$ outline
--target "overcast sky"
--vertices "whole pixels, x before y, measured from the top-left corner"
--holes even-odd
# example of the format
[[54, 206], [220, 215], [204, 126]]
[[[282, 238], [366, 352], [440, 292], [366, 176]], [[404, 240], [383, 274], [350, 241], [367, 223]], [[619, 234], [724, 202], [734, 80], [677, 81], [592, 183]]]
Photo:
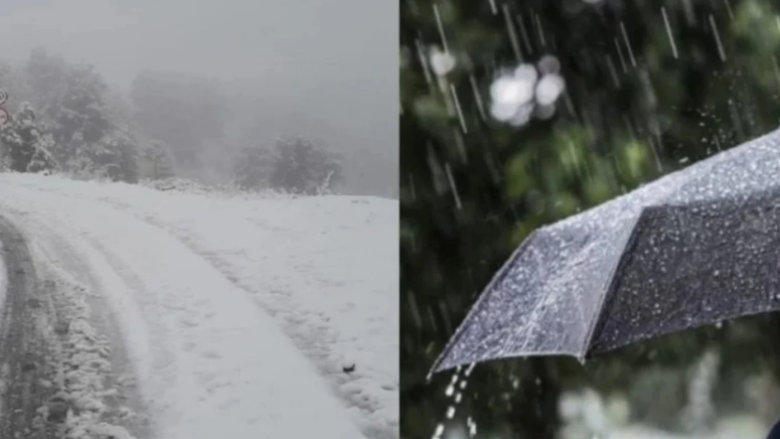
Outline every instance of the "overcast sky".
[[397, 72], [398, 2], [383, 0], [35, 0], [3, 0], [0, 4], [0, 56], [10, 60], [25, 60], [33, 47], [40, 45], [73, 61], [83, 61], [95, 65], [110, 83], [123, 87], [128, 85], [138, 70], [147, 69], [191, 73], [195, 75], [256, 84], [261, 93], [274, 93], [305, 107], [305, 113], [315, 115], [336, 130], [347, 130], [382, 155], [391, 158], [398, 155], [398, 76]]

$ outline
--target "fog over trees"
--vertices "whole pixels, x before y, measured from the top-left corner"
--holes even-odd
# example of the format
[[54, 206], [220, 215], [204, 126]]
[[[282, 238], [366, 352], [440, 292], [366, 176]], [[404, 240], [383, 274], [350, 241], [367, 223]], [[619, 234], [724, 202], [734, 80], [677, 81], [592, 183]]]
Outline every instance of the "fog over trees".
[[146, 179], [182, 178], [206, 184], [234, 184], [246, 190], [268, 189], [309, 194], [328, 192], [368, 195], [395, 196], [394, 170], [357, 137], [337, 131], [296, 105], [274, 97], [264, 99], [259, 89], [246, 88], [240, 84], [176, 73], [146, 70], [138, 72], [128, 90], [112, 88], [91, 65], [70, 61], [41, 47], [36, 47], [24, 63], [3, 63], [0, 73], [0, 84], [12, 95], [6, 107], [11, 111], [11, 122], [4, 128], [2, 140], [5, 169], [18, 172], [58, 171], [130, 182]]
[[[101, 118], [87, 135], [118, 137], [120, 132], [133, 144], [140, 178], [146, 178], [149, 163], [144, 154], [155, 141], [169, 150], [177, 177], [212, 183], [231, 181], [239, 151], [268, 144], [280, 138], [302, 137], [340, 156], [344, 176], [336, 190], [344, 194], [395, 195], [398, 185], [398, 127], [386, 122], [397, 117], [398, 84], [396, 59], [386, 55], [396, 51], [398, 24], [385, 18], [396, 13], [395, 4], [376, 5], [356, 0], [334, 3], [321, 0], [269, 4], [245, 0], [206, 1], [96, 0], [71, 0], [67, 2], [13, 0], [3, 3], [0, 25], [10, 38], [0, 39], [1, 84], [11, 92], [7, 108], [13, 113], [26, 100], [53, 139], [76, 133], [75, 128], [54, 127], [56, 112], [78, 103], [61, 101], [63, 88], [81, 82], [86, 94], [99, 99], [102, 110], [93, 109], [92, 115]], [[91, 66], [79, 75], [74, 69]], [[35, 51], [48, 56], [32, 57]], [[57, 148], [75, 148], [58, 144]]]

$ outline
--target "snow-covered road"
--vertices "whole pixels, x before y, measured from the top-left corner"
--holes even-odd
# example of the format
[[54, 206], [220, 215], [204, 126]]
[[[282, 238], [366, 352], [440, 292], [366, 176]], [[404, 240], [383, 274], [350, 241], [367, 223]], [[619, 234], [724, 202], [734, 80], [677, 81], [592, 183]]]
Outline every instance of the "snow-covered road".
[[[94, 359], [78, 355], [81, 385], [67, 390], [92, 410], [73, 410], [82, 426], [96, 425], [101, 413], [137, 412], [138, 418], [114, 416], [118, 424], [131, 425], [139, 437], [146, 435], [146, 420], [156, 439], [315, 437], [319, 439], [398, 438], [397, 202], [370, 198], [326, 197], [307, 199], [230, 199], [159, 192], [137, 186], [69, 181], [61, 178], [29, 175], [0, 175], [0, 213], [23, 231], [37, 268], [69, 288], [71, 298], [82, 305], [74, 307], [70, 334], [84, 338], [72, 345], [97, 340], [115, 347], [106, 366], [91, 368]], [[112, 379], [95, 384], [101, 373]], [[343, 367], [355, 365], [355, 372], [345, 373]]]

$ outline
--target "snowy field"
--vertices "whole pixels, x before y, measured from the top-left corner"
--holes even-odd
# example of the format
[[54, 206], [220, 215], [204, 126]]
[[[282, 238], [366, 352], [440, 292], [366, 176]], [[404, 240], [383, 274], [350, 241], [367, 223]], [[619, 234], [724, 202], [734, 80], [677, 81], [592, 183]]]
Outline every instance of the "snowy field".
[[114, 313], [145, 403], [158, 437], [167, 439], [258, 438], [398, 438], [398, 202], [368, 197], [266, 198], [237, 198], [162, 192], [134, 185], [75, 181], [54, 177], [3, 173], [0, 177], [0, 212], [24, 230], [37, 257], [47, 260], [86, 289], [84, 294], [101, 297], [93, 302], [92, 314]]

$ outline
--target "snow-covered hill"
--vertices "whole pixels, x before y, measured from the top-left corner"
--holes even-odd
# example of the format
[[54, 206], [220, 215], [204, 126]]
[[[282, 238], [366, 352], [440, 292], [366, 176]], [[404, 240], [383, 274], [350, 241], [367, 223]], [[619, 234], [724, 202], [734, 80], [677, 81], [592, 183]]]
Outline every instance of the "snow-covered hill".
[[119, 329], [111, 344], [125, 345], [144, 405], [159, 439], [211, 439], [217, 437], [282, 438], [398, 438], [398, 202], [385, 199], [329, 196], [312, 198], [231, 198], [157, 191], [132, 185], [74, 181], [52, 176], [1, 174], [0, 179], [0, 213], [22, 230], [35, 254], [85, 289], [94, 316], [113, 315]]

